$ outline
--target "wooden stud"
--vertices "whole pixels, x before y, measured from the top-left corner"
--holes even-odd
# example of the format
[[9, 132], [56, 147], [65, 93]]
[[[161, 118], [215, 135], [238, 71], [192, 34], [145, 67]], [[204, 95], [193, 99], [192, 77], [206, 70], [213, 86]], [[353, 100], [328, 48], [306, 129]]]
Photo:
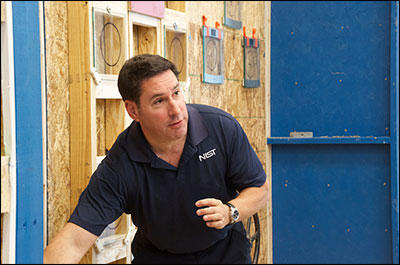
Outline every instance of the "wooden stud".
[[106, 99], [105, 102], [105, 149], [110, 150], [117, 137], [124, 129], [124, 115], [125, 109], [123, 101], [120, 99]]
[[[5, 154], [5, 150], [4, 139], [3, 134], [4, 136], [3, 120], [3, 111], [1, 111], [1, 156], [4, 156]], [[3, 110], [3, 97], [1, 97], [1, 110]], [[3, 83], [1, 86], [1, 89], [3, 89]]]
[[[71, 212], [76, 207], [80, 195], [88, 183], [92, 172], [92, 159], [91, 114], [91, 90], [90, 61], [89, 6], [87, 2], [81, 1], [67, 2], [68, 26], [69, 68], [70, 111], [71, 153]], [[84, 258], [80, 261], [83, 263], [91, 263], [91, 251], [88, 251]]]

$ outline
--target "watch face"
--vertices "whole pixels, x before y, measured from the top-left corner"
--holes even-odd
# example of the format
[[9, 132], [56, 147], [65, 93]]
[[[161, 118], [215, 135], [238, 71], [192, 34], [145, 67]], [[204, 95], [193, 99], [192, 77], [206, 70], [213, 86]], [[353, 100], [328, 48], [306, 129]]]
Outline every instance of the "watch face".
[[237, 208], [233, 205], [229, 203], [225, 203], [229, 206], [230, 210], [231, 220], [230, 220], [231, 222], [230, 223], [232, 224], [236, 222], [238, 220], [239, 216], [239, 212]]
[[233, 220], [237, 221], [236, 220], [238, 219], [239, 215], [239, 213], [237, 209], [235, 208], [233, 209], [231, 210], [233, 210], [232, 215]]
[[234, 206], [230, 204], [229, 204], [231, 212], [231, 217], [233, 222], [237, 221], [239, 217], [239, 213], [238, 209]]

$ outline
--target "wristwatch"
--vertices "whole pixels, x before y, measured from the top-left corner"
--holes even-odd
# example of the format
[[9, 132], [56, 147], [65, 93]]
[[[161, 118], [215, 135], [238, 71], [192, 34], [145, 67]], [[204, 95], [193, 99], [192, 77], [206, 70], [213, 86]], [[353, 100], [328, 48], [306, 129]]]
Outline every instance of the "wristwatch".
[[234, 224], [239, 218], [239, 213], [238, 209], [232, 204], [227, 202], [225, 204], [229, 206], [230, 210], [230, 224]]

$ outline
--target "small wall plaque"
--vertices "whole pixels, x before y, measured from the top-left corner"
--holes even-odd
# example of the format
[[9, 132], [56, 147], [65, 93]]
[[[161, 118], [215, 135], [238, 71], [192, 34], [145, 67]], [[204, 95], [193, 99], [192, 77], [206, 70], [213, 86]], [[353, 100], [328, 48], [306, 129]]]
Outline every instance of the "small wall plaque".
[[259, 47], [259, 40], [254, 37], [255, 29], [253, 29], [253, 38], [250, 38], [245, 35], [245, 27], [243, 27], [244, 33], [243, 41], [244, 51], [244, 87], [249, 88], [255, 88], [260, 86], [260, 68]]
[[239, 1], [224, 1], [224, 11], [223, 24], [226, 26], [237, 29], [241, 29], [242, 25], [241, 18], [241, 2]]
[[202, 29], [203, 43], [203, 82], [213, 84], [223, 84], [224, 80], [224, 62], [223, 58], [224, 54], [223, 49], [223, 31], [218, 28], [219, 24], [220, 23], [216, 22], [216, 28], [207, 27], [205, 24], [205, 18], [203, 15], [203, 25]]

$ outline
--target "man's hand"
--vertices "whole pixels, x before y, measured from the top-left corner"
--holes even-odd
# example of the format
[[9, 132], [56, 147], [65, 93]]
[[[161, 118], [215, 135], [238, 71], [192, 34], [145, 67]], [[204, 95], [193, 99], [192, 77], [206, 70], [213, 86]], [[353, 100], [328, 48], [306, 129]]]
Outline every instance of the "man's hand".
[[[237, 222], [245, 220], [250, 217], [264, 207], [269, 199], [270, 199], [268, 189], [269, 191], [269, 181], [267, 180], [262, 186], [258, 187], [249, 187], [241, 190], [236, 198], [229, 201], [229, 203], [233, 204], [238, 210], [240, 214]], [[200, 208], [205, 207], [196, 211], [196, 214], [203, 217], [203, 219], [208, 227], [212, 227], [217, 229], [221, 229], [230, 223], [230, 209], [228, 205], [224, 204], [220, 200], [213, 198], [206, 198], [196, 202], [195, 205]]]
[[197, 201], [195, 204], [198, 207], [206, 207], [198, 210], [196, 212], [197, 215], [202, 217], [208, 227], [219, 229], [223, 228], [230, 223], [230, 209], [228, 205], [224, 204], [220, 200], [212, 198], [208, 198]]

